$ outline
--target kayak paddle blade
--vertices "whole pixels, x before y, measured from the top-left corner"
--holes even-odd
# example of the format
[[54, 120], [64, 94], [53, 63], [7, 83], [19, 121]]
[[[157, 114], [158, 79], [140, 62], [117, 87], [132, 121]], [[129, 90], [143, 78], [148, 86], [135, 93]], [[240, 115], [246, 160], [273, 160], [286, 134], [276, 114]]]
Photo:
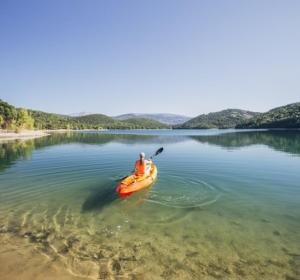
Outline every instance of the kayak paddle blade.
[[162, 152], [164, 148], [162, 147], [160, 148], [156, 151], [155, 156], [156, 156]]

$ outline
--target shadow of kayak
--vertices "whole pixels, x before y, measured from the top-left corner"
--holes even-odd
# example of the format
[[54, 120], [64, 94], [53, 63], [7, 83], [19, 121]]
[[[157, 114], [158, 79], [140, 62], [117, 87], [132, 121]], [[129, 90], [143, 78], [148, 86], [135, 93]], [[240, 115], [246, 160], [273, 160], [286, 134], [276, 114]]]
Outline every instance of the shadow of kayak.
[[109, 182], [92, 190], [90, 194], [83, 204], [81, 210], [82, 212], [101, 211], [104, 207], [108, 206], [112, 203], [119, 198], [115, 190], [116, 184], [115, 182]]

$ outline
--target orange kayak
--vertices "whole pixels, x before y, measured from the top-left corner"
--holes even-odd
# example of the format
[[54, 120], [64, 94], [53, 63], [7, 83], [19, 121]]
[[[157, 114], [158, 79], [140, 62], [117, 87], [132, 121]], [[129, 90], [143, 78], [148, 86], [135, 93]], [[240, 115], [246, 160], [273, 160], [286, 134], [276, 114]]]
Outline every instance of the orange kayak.
[[135, 192], [139, 191], [148, 187], [152, 185], [155, 180], [157, 176], [157, 170], [156, 166], [152, 163], [151, 168], [150, 175], [146, 177], [144, 176], [139, 177], [135, 175], [130, 175], [120, 182], [117, 186], [116, 191], [121, 197], [125, 197], [130, 195]]

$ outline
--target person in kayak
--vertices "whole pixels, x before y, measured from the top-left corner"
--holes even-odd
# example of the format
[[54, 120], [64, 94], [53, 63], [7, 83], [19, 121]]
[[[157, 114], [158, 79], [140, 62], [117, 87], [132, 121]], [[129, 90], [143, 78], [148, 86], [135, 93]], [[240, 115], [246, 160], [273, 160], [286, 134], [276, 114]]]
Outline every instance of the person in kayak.
[[152, 160], [146, 160], [145, 157], [145, 153], [143, 152], [141, 152], [139, 156], [140, 158], [135, 163], [135, 168], [134, 172], [135, 176], [139, 177], [143, 176], [147, 176], [146, 177], [150, 175], [151, 168], [152, 162]]

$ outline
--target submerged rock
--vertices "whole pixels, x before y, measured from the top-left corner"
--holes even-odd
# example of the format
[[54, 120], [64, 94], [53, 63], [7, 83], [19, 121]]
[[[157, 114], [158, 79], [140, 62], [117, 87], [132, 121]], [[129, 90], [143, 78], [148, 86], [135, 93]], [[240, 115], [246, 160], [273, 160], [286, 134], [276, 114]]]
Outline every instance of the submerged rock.
[[121, 265], [119, 261], [117, 260], [113, 260], [112, 266], [112, 270], [116, 272], [118, 274], [121, 270]]
[[131, 256], [127, 256], [119, 257], [119, 260], [122, 261], [137, 261], [136, 257], [133, 255]]
[[109, 279], [109, 273], [106, 271], [100, 271], [98, 275], [98, 279], [100, 280], [104, 280]]
[[199, 252], [195, 251], [193, 252], [188, 252], [185, 254], [187, 258], [188, 257], [197, 257], [199, 254]]
[[63, 254], [67, 254], [68, 253], [70, 248], [67, 246], [63, 246], [59, 251], [59, 253]]
[[0, 234], [3, 233], [7, 233], [8, 231], [7, 227], [3, 225], [3, 226], [0, 227]]
[[23, 235], [24, 238], [28, 238], [28, 237], [32, 236], [32, 232], [25, 232]]

